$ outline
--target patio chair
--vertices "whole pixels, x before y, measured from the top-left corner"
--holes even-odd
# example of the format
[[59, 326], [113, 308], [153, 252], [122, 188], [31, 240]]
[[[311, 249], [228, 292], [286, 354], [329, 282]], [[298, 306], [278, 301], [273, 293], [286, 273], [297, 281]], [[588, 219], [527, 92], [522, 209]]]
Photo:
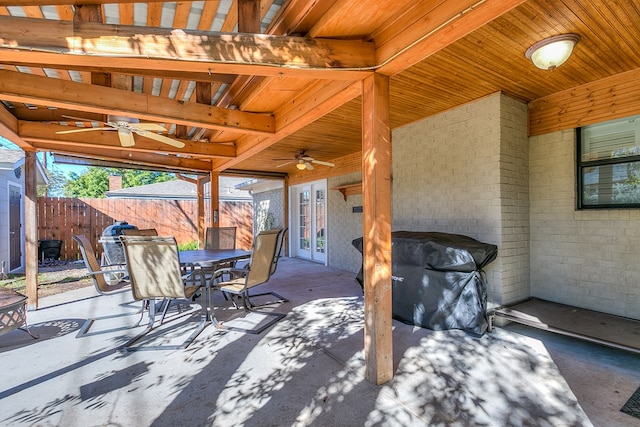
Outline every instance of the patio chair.
[[[160, 236], [121, 236], [131, 284], [132, 293], [135, 300], [147, 302], [146, 306], [148, 311], [148, 325], [142, 332], [123, 345], [122, 350], [131, 351], [143, 349], [175, 349], [188, 347], [208, 324], [207, 319], [206, 304], [202, 304], [201, 313], [201, 320], [197, 327], [182, 344], [169, 346], [132, 347], [135, 343], [153, 330], [156, 323], [156, 312], [159, 306], [163, 307], [163, 313], [159, 323], [163, 323], [169, 304], [174, 300], [185, 300], [189, 302], [194, 295], [206, 282], [204, 275], [199, 269], [183, 276], [180, 266], [177, 243], [174, 237]], [[173, 318], [183, 317], [195, 311], [191, 310]]]
[[125, 229], [121, 230], [122, 235], [127, 236], [158, 236], [158, 232], [155, 228], [152, 228], [148, 229]]
[[205, 249], [236, 249], [236, 227], [207, 227], [206, 232]]
[[127, 271], [123, 266], [116, 266], [120, 268], [110, 268], [110, 266], [101, 266], [97, 259], [94, 251], [88, 238], [84, 235], [73, 235], [73, 239], [78, 243], [85, 265], [97, 291], [102, 295], [109, 294], [122, 290], [130, 285], [129, 281], [125, 279]]
[[[277, 255], [276, 250], [284, 230], [279, 229], [260, 232], [255, 238], [250, 261], [246, 268], [242, 270], [242, 276], [226, 281], [217, 282], [224, 274], [240, 270], [225, 268], [217, 270], [214, 275], [214, 284], [210, 289], [219, 290], [223, 293], [239, 296], [242, 300], [245, 311], [250, 312], [257, 312], [254, 308], [259, 306], [252, 304], [249, 298], [249, 292], [254, 288], [268, 282], [274, 269], [274, 262]], [[258, 329], [246, 329], [227, 327], [225, 328], [249, 333], [258, 334], [285, 316], [285, 314], [269, 312], [258, 312], [274, 318]], [[253, 295], [253, 297], [264, 295], [273, 295], [278, 298], [278, 302], [287, 302], [289, 301], [272, 291]]]
[[[127, 290], [130, 285], [130, 283], [126, 275], [128, 271], [122, 266], [117, 266], [113, 267], [105, 266], [101, 266], [97, 259], [94, 251], [88, 238], [84, 235], [73, 235], [73, 239], [78, 243], [84, 263], [87, 269], [96, 290], [101, 295], [108, 295]], [[92, 318], [86, 320], [76, 335], [77, 338], [89, 335], [89, 330], [96, 321], [142, 313], [139, 311], [126, 313]]]

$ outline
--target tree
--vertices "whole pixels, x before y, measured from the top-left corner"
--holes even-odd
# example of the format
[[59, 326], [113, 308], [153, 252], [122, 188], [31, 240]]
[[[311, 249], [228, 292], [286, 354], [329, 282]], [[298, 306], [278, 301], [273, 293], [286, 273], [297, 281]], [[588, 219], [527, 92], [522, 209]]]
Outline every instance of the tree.
[[67, 178], [65, 174], [61, 171], [56, 169], [44, 169], [47, 176], [48, 184], [46, 185], [39, 185], [37, 191], [37, 195], [40, 197], [44, 197], [48, 196], [53, 197], [63, 194], [63, 190], [67, 182]]
[[122, 176], [122, 186], [125, 188], [173, 180], [175, 179], [175, 175], [165, 172], [143, 171], [137, 170], [94, 167], [89, 167], [86, 172], [80, 174], [74, 173], [70, 173], [68, 182], [64, 185], [64, 196], [69, 197], [104, 198], [109, 188], [109, 176], [114, 175]]

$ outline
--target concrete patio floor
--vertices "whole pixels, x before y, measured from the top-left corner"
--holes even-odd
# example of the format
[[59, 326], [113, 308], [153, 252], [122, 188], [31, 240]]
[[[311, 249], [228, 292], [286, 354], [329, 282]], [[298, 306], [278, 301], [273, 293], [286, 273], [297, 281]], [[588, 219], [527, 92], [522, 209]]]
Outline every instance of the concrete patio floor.
[[[270, 306], [270, 310], [289, 313], [284, 319], [258, 336], [207, 327], [186, 350], [154, 350], [123, 353], [116, 349], [143, 328], [134, 326], [138, 315], [119, 316], [97, 320], [87, 336], [75, 338], [86, 318], [132, 313], [138, 309], [129, 292], [99, 297], [91, 287], [42, 299], [40, 309], [27, 313], [31, 329], [41, 337], [36, 341], [20, 330], [0, 336], [0, 364], [2, 371], [0, 386], [0, 425], [69, 426], [451, 426], [640, 426], [640, 420], [619, 411], [640, 384], [640, 358], [635, 355], [516, 325], [500, 327], [478, 339], [459, 331], [432, 331], [394, 322], [394, 380], [379, 387], [364, 380], [362, 295], [352, 273], [294, 259], [282, 259], [269, 284], [262, 286], [289, 298], [291, 302]], [[197, 316], [168, 322], [153, 336], [140, 342], [142, 346], [184, 339], [197, 324]], [[233, 309], [220, 295], [215, 295], [216, 315], [230, 325], [241, 325], [246, 313]]]

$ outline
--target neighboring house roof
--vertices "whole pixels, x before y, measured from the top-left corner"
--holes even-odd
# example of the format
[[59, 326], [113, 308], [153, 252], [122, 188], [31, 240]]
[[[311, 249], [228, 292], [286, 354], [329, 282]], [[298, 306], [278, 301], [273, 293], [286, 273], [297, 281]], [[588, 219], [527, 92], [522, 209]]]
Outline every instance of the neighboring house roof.
[[254, 194], [283, 188], [284, 184], [282, 179], [277, 180], [259, 179], [252, 179], [247, 181], [242, 182], [235, 187], [238, 189], [247, 190]]
[[[14, 171], [22, 167], [25, 162], [25, 154], [23, 150], [9, 149], [0, 147], [0, 170], [10, 170]], [[38, 171], [37, 180], [37, 184], [47, 184], [48, 180], [41, 164], [39, 160], [36, 160], [37, 169]]]
[[[163, 182], [114, 190], [106, 192], [106, 198], [142, 198], [165, 199], [179, 199], [190, 200], [197, 199], [197, 186], [193, 183], [182, 180], [174, 180]], [[252, 195], [247, 191], [234, 189], [238, 179], [232, 178], [220, 177], [219, 182], [219, 199], [222, 201], [252, 201]]]

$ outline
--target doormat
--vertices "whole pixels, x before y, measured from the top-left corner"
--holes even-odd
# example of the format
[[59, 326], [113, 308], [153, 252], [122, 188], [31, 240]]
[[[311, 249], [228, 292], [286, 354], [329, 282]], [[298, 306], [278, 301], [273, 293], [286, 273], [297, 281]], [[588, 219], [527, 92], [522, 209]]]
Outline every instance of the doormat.
[[640, 419], [640, 387], [634, 393], [628, 400], [621, 409], [621, 413], [622, 412]]

